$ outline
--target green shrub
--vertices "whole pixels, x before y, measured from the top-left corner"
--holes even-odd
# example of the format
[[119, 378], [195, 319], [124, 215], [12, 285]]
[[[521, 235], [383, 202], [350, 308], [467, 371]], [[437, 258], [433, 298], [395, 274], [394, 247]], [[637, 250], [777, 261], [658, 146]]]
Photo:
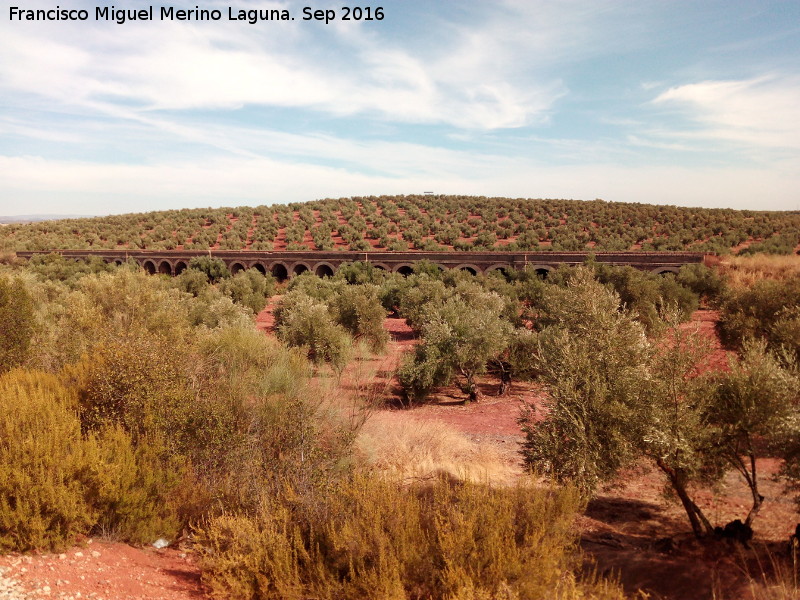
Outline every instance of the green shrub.
[[88, 455], [91, 478], [87, 482], [87, 500], [96, 511], [94, 532], [134, 543], [150, 544], [161, 537], [170, 540], [175, 538], [181, 526], [176, 499], [176, 490], [185, 480], [187, 473], [183, 460], [175, 456], [170, 457], [160, 445], [148, 440], [141, 443], [135, 448], [129, 435], [120, 427], [115, 426], [104, 429], [95, 437], [90, 438]]
[[400, 305], [402, 295], [406, 286], [404, 278], [398, 274], [392, 274], [387, 276], [380, 286], [379, 295], [381, 303], [384, 309], [389, 312], [396, 313]]
[[196, 326], [204, 326], [211, 329], [248, 324], [252, 324], [252, 314], [251, 310], [242, 305], [235, 303], [230, 297], [223, 294], [216, 288], [209, 285], [198, 297], [188, 303], [188, 311], [187, 320], [189, 325]]
[[334, 295], [346, 287], [345, 281], [338, 279], [333, 280], [321, 278], [309, 272], [305, 272], [293, 278], [292, 278], [287, 287], [287, 292], [301, 293], [305, 295], [320, 301], [326, 302]]
[[154, 435], [167, 438], [179, 430], [194, 397], [188, 375], [187, 358], [159, 336], [141, 334], [110, 339], [96, 345], [85, 355], [82, 361], [66, 370], [78, 394], [81, 421], [85, 430], [98, 432], [109, 426], [119, 425], [129, 432], [137, 444], [140, 439]]
[[784, 347], [800, 359], [800, 293], [800, 277], [796, 276], [780, 280], [760, 280], [747, 289], [731, 289], [722, 299], [719, 326], [720, 334], [724, 343], [740, 348], [746, 339], [753, 338], [765, 340], [771, 350], [777, 351]]
[[369, 262], [357, 262], [347, 263], [340, 266], [336, 273], [335, 278], [345, 280], [348, 284], [355, 285], [368, 283], [377, 285], [381, 284], [386, 276], [386, 272]]
[[710, 268], [700, 263], [684, 265], [680, 270], [677, 277], [678, 283], [691, 290], [700, 297], [712, 302], [716, 301], [724, 291], [725, 287], [725, 282], [719, 275], [716, 270]]
[[349, 286], [342, 289], [329, 300], [329, 308], [336, 322], [343, 327], [356, 339], [362, 339], [366, 341], [373, 352], [383, 352], [389, 339], [389, 333], [382, 327], [386, 312], [379, 299], [377, 286], [365, 284], [356, 286]]
[[659, 315], [669, 307], [677, 306], [683, 320], [687, 320], [698, 305], [698, 297], [688, 289], [677, 283], [674, 277], [670, 275], [662, 276], [643, 272], [631, 267], [614, 267], [598, 263], [594, 265], [595, 276], [599, 281], [612, 287], [619, 296], [625, 307], [632, 312], [645, 327], [650, 335], [656, 332], [664, 326]]
[[208, 278], [213, 284], [220, 280], [232, 276], [225, 263], [220, 259], [207, 256], [199, 256], [191, 259], [189, 263], [189, 269], [195, 269], [205, 273]]
[[422, 330], [422, 339], [411, 354], [411, 358], [404, 360], [398, 372], [398, 378], [409, 400], [421, 400], [435, 387], [448, 384], [456, 375], [460, 376], [462, 389], [471, 400], [477, 400], [480, 396], [475, 377], [486, 370], [489, 362], [500, 357], [510, 342], [512, 326], [501, 318], [502, 301], [496, 294], [480, 292], [471, 297], [467, 295], [451, 297], [438, 307], [428, 306]]
[[649, 379], [645, 368], [652, 350], [644, 335], [643, 327], [628, 312], [620, 312], [619, 296], [594, 279], [590, 270], [581, 267], [566, 287], [552, 286], [547, 289], [547, 326], [537, 336], [535, 353], [531, 358], [548, 393], [547, 418], [542, 421], [532, 412], [521, 420], [526, 439], [523, 453], [528, 464], [560, 481], [568, 481], [590, 492], [594, 490], [599, 481], [607, 480], [637, 456], [633, 442], [642, 426], [646, 387], [641, 384]]
[[345, 329], [335, 322], [326, 305], [299, 292], [291, 296], [286, 294], [275, 316], [278, 338], [291, 347], [304, 347], [309, 359], [316, 364], [329, 363], [339, 372], [347, 363], [350, 355], [351, 341]]
[[268, 299], [274, 292], [274, 279], [263, 275], [254, 269], [249, 269], [240, 272], [230, 278], [223, 280], [220, 284], [220, 291], [231, 298], [236, 303], [248, 307], [255, 314], [261, 312], [266, 305]]
[[92, 257], [87, 260], [79, 260], [63, 257], [61, 254], [45, 254], [35, 255], [28, 261], [28, 269], [44, 279], [54, 281], [61, 281], [72, 287], [85, 275], [94, 274], [113, 271], [116, 267], [113, 263], [107, 263], [98, 257]]
[[397, 378], [403, 390], [403, 394], [410, 403], [424, 401], [436, 388], [446, 385], [452, 378], [451, 365], [441, 356], [440, 348], [436, 345], [417, 344], [414, 350], [405, 354], [397, 371]]
[[81, 433], [75, 398], [53, 376], [42, 373], [15, 370], [0, 377], [0, 503], [0, 549], [7, 551], [50, 550], [61, 548], [71, 543], [77, 534], [86, 533], [94, 522], [93, 508], [87, 503], [85, 483], [90, 476], [86, 449]]
[[8, 370], [23, 363], [27, 357], [32, 337], [34, 333], [34, 318], [33, 302], [22, 280], [18, 279], [10, 280], [0, 276], [0, 373]]
[[452, 294], [441, 280], [422, 275], [409, 277], [406, 285], [400, 295], [399, 308], [399, 313], [415, 331], [420, 332], [430, 307], [439, 305]]
[[175, 277], [173, 281], [176, 286], [182, 291], [190, 294], [196, 297], [206, 290], [210, 283], [208, 276], [203, 270], [197, 269], [185, 269], [182, 273]]

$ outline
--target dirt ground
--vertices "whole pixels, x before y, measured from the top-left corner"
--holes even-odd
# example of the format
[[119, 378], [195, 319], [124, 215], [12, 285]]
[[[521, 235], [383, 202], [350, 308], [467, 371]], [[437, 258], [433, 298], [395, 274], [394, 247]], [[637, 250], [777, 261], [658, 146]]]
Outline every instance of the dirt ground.
[[82, 545], [60, 554], [10, 555], [0, 557], [0, 598], [11, 600], [33, 599], [156, 600], [195, 600], [206, 597], [201, 586], [199, 570], [191, 555], [174, 549], [136, 548], [124, 544], [88, 539]]
[[[587, 567], [618, 578], [632, 595], [642, 588], [651, 598], [667, 598], [671, 600], [735, 599], [749, 597], [740, 576], [749, 563], [757, 576], [762, 566], [755, 565], [763, 547], [776, 555], [782, 551], [799, 518], [793, 501], [783, 494], [781, 486], [769, 477], [779, 469], [778, 461], [766, 459], [759, 462], [766, 502], [754, 524], [755, 540], [751, 551], [725, 543], [701, 547], [693, 539], [680, 505], [664, 497], [664, 483], [660, 474], [646, 464], [621, 475], [617, 481], [601, 490], [576, 523]], [[86, 540], [84, 544], [59, 555], [0, 556], [0, 599], [46, 598], [111, 600], [120, 598], [185, 600], [205, 598], [198, 569], [191, 554], [177, 549], [136, 548], [108, 541]], [[514, 384], [506, 396], [496, 397], [494, 383], [488, 380], [481, 386], [485, 397], [479, 402], [465, 404], [461, 392], [455, 388], [443, 390], [432, 403], [408, 409], [396, 405], [383, 409], [383, 417], [400, 420], [444, 422], [474, 440], [495, 444], [504, 458], [522, 473], [523, 469], [519, 451], [523, 436], [517, 421], [523, 404], [541, 402], [541, 390], [531, 384]], [[364, 392], [365, 378], [376, 394], [396, 395], [393, 372], [401, 357], [414, 343], [413, 335], [402, 319], [387, 318], [385, 325], [393, 338], [385, 356], [362, 358], [344, 374], [343, 385]], [[749, 504], [748, 489], [731, 473], [716, 490], [703, 490], [698, 502], [713, 522], [722, 524], [745, 515]], [[724, 368], [728, 358], [716, 339], [714, 328], [717, 315], [711, 311], [697, 311], [688, 327], [695, 327], [710, 339], [714, 350], [705, 368]], [[271, 312], [275, 298], [257, 318], [258, 327], [268, 333], [275, 327]]]

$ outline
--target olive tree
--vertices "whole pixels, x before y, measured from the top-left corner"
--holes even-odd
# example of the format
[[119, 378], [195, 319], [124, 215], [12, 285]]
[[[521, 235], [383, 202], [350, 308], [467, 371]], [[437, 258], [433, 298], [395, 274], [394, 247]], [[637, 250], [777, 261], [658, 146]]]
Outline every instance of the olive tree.
[[398, 376], [408, 398], [413, 400], [423, 398], [436, 387], [449, 384], [457, 377], [461, 387], [471, 401], [479, 400], [481, 394], [476, 381], [477, 376], [486, 371], [489, 362], [500, 355], [507, 347], [512, 329], [510, 324], [501, 318], [502, 300], [494, 293], [484, 293], [470, 301], [460, 296], [450, 297], [437, 307], [431, 307], [421, 328], [422, 339], [413, 352], [408, 355], [399, 369]]
[[646, 416], [640, 407], [646, 406], [647, 387], [641, 384], [649, 378], [647, 367], [652, 351], [642, 326], [628, 313], [619, 310], [620, 302], [616, 294], [595, 280], [588, 269], [579, 269], [564, 287], [552, 286], [545, 290], [548, 325], [538, 334], [532, 359], [548, 393], [544, 413], [529, 406], [520, 421], [526, 436], [523, 452], [527, 464], [563, 481], [571, 481], [590, 494], [599, 482], [607, 480], [638, 456], [636, 444], [645, 428]]
[[720, 457], [717, 433], [711, 422], [709, 411], [712, 405], [713, 387], [707, 377], [697, 376], [697, 366], [707, 357], [709, 350], [707, 340], [695, 331], [678, 327], [680, 316], [674, 312], [667, 320], [671, 325], [659, 342], [650, 364], [648, 377], [641, 384], [647, 390], [638, 414], [644, 425], [635, 442], [638, 450], [653, 461], [666, 478], [668, 487], [677, 497], [686, 513], [693, 531], [699, 537], [712, 533], [714, 527], [691, 495], [693, 484], [712, 484], [724, 475], [724, 462]]
[[336, 323], [325, 304], [302, 293], [294, 292], [285, 296], [275, 313], [278, 338], [290, 347], [301, 347], [306, 350], [308, 358], [316, 364], [329, 363], [340, 373], [350, 358], [351, 339], [344, 328]]
[[[744, 523], [749, 526], [761, 508], [764, 498], [759, 492], [757, 462], [759, 440], [780, 438], [774, 434], [786, 429], [786, 424], [791, 422], [800, 391], [800, 383], [792, 374], [790, 368], [783, 368], [781, 359], [767, 349], [765, 340], [746, 340], [741, 357], [730, 360], [728, 372], [717, 375], [716, 388], [709, 411], [709, 419], [716, 427], [721, 455], [743, 478], [749, 487], [752, 497], [752, 504]], [[792, 357], [783, 359], [793, 363]]]

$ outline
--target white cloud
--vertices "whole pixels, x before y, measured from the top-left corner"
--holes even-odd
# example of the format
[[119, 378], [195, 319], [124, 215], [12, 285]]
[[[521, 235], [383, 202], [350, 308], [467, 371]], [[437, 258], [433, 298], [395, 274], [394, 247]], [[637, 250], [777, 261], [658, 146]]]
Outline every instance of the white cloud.
[[691, 120], [701, 127], [697, 130], [678, 131], [671, 134], [691, 138], [709, 138], [741, 143], [752, 146], [779, 149], [800, 149], [800, 80], [795, 76], [784, 76], [773, 75], [745, 80], [707, 81], [674, 87], [659, 95], [653, 102], [658, 105], [673, 106], [683, 110]]
[[22, 92], [46, 98], [55, 103], [80, 106], [89, 101], [111, 102], [151, 110], [228, 109], [252, 105], [308, 108], [332, 115], [374, 115], [383, 120], [418, 123], [444, 123], [467, 129], [514, 128], [542, 118], [563, 93], [563, 87], [549, 76], [530, 77], [523, 59], [530, 45], [494, 39], [508, 21], [485, 30], [481, 22], [448, 31], [443, 46], [425, 51], [401, 37], [380, 36], [363, 26], [333, 28], [325, 36], [317, 36], [314, 24], [268, 23], [264, 28], [227, 23], [154, 23], [143, 25], [80, 24], [81, 35], [67, 25], [56, 27], [1, 24], [0, 90], [9, 95]]

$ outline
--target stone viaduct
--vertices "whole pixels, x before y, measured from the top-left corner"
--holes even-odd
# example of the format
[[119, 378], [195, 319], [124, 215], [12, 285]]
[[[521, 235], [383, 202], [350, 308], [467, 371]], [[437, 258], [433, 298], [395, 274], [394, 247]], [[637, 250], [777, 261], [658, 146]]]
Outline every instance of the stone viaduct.
[[[107, 262], [122, 263], [129, 260], [135, 261], [150, 274], [177, 275], [187, 268], [191, 258], [209, 256], [221, 259], [234, 274], [245, 269], [253, 268], [264, 274], [269, 273], [281, 281], [309, 270], [318, 276], [332, 276], [343, 263], [358, 261], [366, 262], [386, 271], [410, 274], [415, 261], [427, 260], [444, 269], [461, 269], [476, 274], [495, 270], [532, 268], [543, 275], [562, 264], [575, 265], [583, 263], [591, 253], [585, 252], [452, 252], [320, 251], [177, 250], [124, 250], [77, 250], [21, 251], [16, 253], [18, 257], [29, 258], [34, 255], [54, 253], [78, 260], [98, 257]], [[592, 254], [597, 262], [621, 266], [628, 265], [638, 269], [660, 274], [677, 272], [682, 265], [704, 262], [704, 253], [678, 252], [597, 252]]]

